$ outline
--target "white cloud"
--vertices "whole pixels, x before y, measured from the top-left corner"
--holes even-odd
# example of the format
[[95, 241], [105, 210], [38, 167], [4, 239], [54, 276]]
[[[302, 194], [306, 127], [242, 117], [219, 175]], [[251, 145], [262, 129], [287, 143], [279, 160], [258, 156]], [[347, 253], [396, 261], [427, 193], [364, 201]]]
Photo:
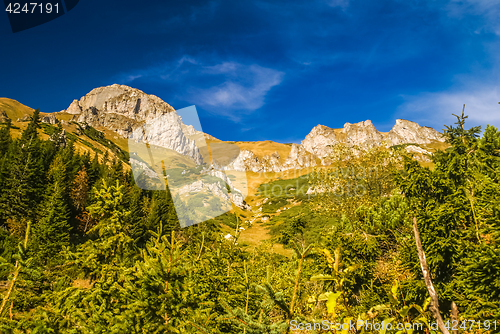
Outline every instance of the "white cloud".
[[449, 16], [455, 18], [461, 19], [466, 15], [473, 15], [482, 16], [485, 18], [483, 27], [475, 32], [480, 34], [481, 30], [494, 32], [496, 35], [500, 35], [500, 8], [498, 0], [450, 0], [446, 7]]
[[122, 74], [118, 78], [118, 82], [124, 84], [132, 84], [137, 79], [154, 81], [161, 85], [162, 83], [171, 84], [175, 83], [185, 90], [175, 93], [179, 98], [190, 103], [201, 106], [214, 113], [228, 116], [235, 120], [240, 118], [240, 114], [255, 111], [264, 105], [266, 96], [271, 89], [282, 82], [284, 73], [280, 71], [255, 64], [245, 64], [233, 61], [208, 64], [190, 56], [184, 56], [179, 59], [157, 66]]
[[233, 62], [227, 62], [205, 68], [205, 73], [216, 75], [223, 75], [224, 81], [220, 84], [212, 87], [201, 89], [196, 89], [192, 100], [205, 107], [221, 108], [220, 113], [225, 113], [231, 110], [241, 110], [252, 111], [258, 109], [264, 105], [266, 94], [275, 86], [280, 84], [283, 78], [284, 73], [276, 70], [255, 65], [248, 66]]
[[438, 130], [442, 129], [444, 124], [449, 125], [454, 123], [456, 119], [452, 114], [460, 114], [464, 103], [466, 105], [465, 114], [469, 116], [466, 123], [467, 127], [479, 125], [483, 128], [488, 124], [496, 126], [500, 126], [500, 106], [498, 103], [500, 100], [500, 85], [493, 85], [489, 86], [485, 85], [480, 87], [471, 87], [465, 91], [465, 89], [453, 91], [435, 92], [428, 92], [413, 96], [402, 96], [407, 101], [399, 107], [397, 113], [399, 117], [419, 122], [423, 125], [433, 126]]

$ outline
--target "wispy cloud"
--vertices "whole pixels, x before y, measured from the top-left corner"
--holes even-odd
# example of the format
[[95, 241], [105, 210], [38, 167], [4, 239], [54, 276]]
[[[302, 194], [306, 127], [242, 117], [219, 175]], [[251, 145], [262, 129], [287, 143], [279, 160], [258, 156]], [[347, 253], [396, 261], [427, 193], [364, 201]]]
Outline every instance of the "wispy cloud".
[[429, 92], [423, 93], [413, 96], [402, 96], [407, 101], [398, 108], [398, 116], [419, 122], [423, 125], [429, 125], [441, 130], [444, 122], [448, 121], [448, 125], [455, 122], [455, 118], [451, 114], [459, 114], [464, 103], [466, 106], [465, 112], [468, 116], [467, 127], [478, 125], [485, 126], [488, 124], [496, 126], [500, 126], [500, 106], [498, 103], [500, 100], [500, 85], [492, 85], [454, 91], [434, 92]]
[[482, 22], [482, 27], [475, 31], [477, 33], [484, 31], [494, 32], [496, 35], [500, 35], [500, 8], [498, 0], [450, 0], [445, 7], [450, 17], [462, 19], [467, 15], [471, 15], [480, 16], [486, 18]]
[[239, 110], [252, 111], [258, 109], [264, 105], [266, 95], [273, 87], [279, 85], [283, 79], [284, 73], [276, 70], [255, 65], [248, 66], [233, 62], [227, 62], [213, 66], [205, 67], [205, 73], [215, 75], [222, 75], [224, 80], [221, 84], [207, 88], [199, 88], [194, 90], [193, 99], [203, 106], [207, 107], [220, 108], [222, 113], [226, 113], [232, 109]]
[[178, 83], [180, 87], [184, 87], [185, 91], [178, 91], [176, 95], [182, 100], [202, 107], [213, 113], [227, 116], [236, 121], [240, 118], [241, 114], [247, 114], [260, 108], [264, 105], [266, 97], [270, 90], [281, 83], [284, 76], [284, 72], [254, 64], [247, 64], [231, 61], [219, 62], [210, 64], [189, 56], [183, 56], [177, 60], [160, 65], [120, 75], [118, 81], [123, 84], [133, 85], [135, 80], [153, 81], [160, 85], [164, 83], [170, 85]]

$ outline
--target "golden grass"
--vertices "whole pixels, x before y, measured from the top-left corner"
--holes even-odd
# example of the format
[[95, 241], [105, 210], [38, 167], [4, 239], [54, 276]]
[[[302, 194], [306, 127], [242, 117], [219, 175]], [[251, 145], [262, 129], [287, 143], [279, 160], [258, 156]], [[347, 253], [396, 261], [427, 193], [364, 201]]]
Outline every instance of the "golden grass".
[[53, 114], [58, 120], [63, 121], [63, 120], [67, 122], [71, 121], [71, 119], [75, 116], [74, 114], [70, 114], [66, 112], [57, 112]]
[[263, 243], [269, 245], [272, 252], [286, 256], [291, 257], [294, 251], [284, 248], [283, 245], [272, 242], [271, 237], [269, 233], [269, 227], [263, 225], [265, 224], [255, 222], [251, 227], [247, 228], [243, 231], [241, 231], [238, 242], [248, 245], [247, 248], [251, 249], [260, 247]]
[[89, 279], [77, 279], [73, 281], [73, 287], [79, 288], [88, 289], [92, 287], [92, 284], [91, 284]]
[[423, 148], [427, 149], [431, 152], [433, 153], [439, 150], [443, 150], [443, 151], [450, 147], [450, 146], [448, 143], [444, 142], [435, 141], [429, 144], [421, 145]]
[[0, 111], [4, 111], [11, 120], [14, 121], [21, 118], [27, 114], [32, 115], [35, 109], [26, 106], [15, 100], [7, 98], [0, 98]]
[[279, 143], [271, 141], [257, 141], [253, 142], [234, 142], [240, 149], [245, 150], [249, 150], [253, 152], [257, 157], [262, 158], [267, 155], [268, 157], [276, 151], [280, 156], [279, 162], [283, 163], [286, 159], [291, 151], [291, 146], [286, 144]]

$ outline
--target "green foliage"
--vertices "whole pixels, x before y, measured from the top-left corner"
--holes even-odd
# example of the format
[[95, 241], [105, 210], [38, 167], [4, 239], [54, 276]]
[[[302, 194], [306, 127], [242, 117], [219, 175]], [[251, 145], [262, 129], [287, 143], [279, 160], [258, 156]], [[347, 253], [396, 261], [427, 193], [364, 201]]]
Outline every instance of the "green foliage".
[[[263, 214], [268, 216], [272, 239], [252, 247], [224, 237], [228, 229], [236, 229], [242, 224], [239, 215], [229, 212], [197, 225], [180, 228], [177, 213], [189, 220], [199, 213], [208, 214], [205, 203], [220, 207], [220, 200], [200, 193], [182, 208], [175, 208], [169, 191], [144, 191], [134, 185], [133, 177], [120, 160], [109, 161], [107, 154], [100, 163], [97, 155], [78, 155], [70, 139], [66, 147], [38, 139], [39, 121], [36, 113], [19, 139], [11, 139], [7, 124], [0, 129], [0, 237], [2, 312], [0, 319], [0, 333], [285, 333], [290, 332], [292, 320], [311, 322], [321, 319], [336, 322], [361, 320], [386, 323], [430, 321], [428, 296], [422, 277], [410, 220], [417, 217], [425, 251], [444, 317], [448, 320], [450, 301], [458, 303], [461, 318], [492, 319], [499, 316], [500, 236], [500, 132], [488, 126], [480, 139], [476, 128], [464, 130], [465, 115], [459, 116], [458, 126], [448, 128], [445, 132], [450, 148], [434, 155], [434, 169], [424, 168], [407, 156], [402, 170], [399, 150], [346, 148], [338, 147], [334, 165], [292, 180], [276, 180], [260, 187], [259, 195], [268, 198], [261, 211], [247, 212], [241, 218], [250, 219]], [[334, 196], [320, 192], [313, 199], [305, 194], [311, 185], [345, 186], [354, 182], [367, 190], [362, 196]], [[280, 242], [295, 252], [288, 257], [270, 251], [273, 242]], [[106, 142], [103, 134], [92, 128], [82, 129], [91, 137]], [[19, 243], [28, 233], [28, 218], [34, 219], [28, 244]], [[200, 172], [182, 165], [173, 173]], [[55, 133], [61, 129], [43, 124], [44, 130]], [[377, 173], [369, 174], [367, 169], [377, 167]], [[365, 328], [357, 332], [375, 332]], [[365, 167], [367, 174], [357, 173]]]
[[303, 199], [308, 198], [307, 193], [308, 188], [309, 184], [310, 175], [304, 175], [299, 177], [291, 179], [280, 180], [276, 180], [269, 183], [265, 183], [259, 186], [257, 193], [260, 197], [278, 198], [283, 199], [292, 198]]
[[8, 175], [1, 192], [0, 209], [0, 216], [4, 222], [8, 217], [17, 219], [26, 218], [30, 219], [35, 218], [35, 210], [43, 189], [43, 176], [44, 170], [41, 154], [41, 144], [37, 134], [37, 130], [39, 126], [39, 112], [37, 109], [27, 127], [23, 132], [20, 139], [11, 144], [10, 153], [7, 159], [11, 161], [4, 161], [6, 169], [3, 174]]
[[447, 141], [451, 146], [447, 151], [436, 154], [434, 158], [435, 167], [433, 171], [421, 167], [413, 161], [406, 161], [404, 174], [400, 177], [398, 182], [406, 197], [410, 200], [418, 219], [423, 246], [431, 272], [441, 298], [446, 306], [454, 300], [466, 315], [476, 315], [488, 316], [497, 315], [500, 308], [500, 297], [496, 278], [500, 274], [499, 259], [497, 246], [500, 241], [497, 207], [500, 190], [498, 174], [499, 166], [500, 135], [496, 128], [488, 126], [482, 138], [478, 138], [479, 127], [464, 129], [465, 117], [462, 111], [462, 116], [456, 116], [458, 120], [455, 127], [447, 127], [445, 134]]
[[63, 162], [62, 157], [59, 156], [54, 159], [49, 172], [50, 183], [46, 191], [45, 198], [41, 206], [41, 218], [34, 227], [34, 237], [32, 251], [38, 262], [45, 263], [59, 253], [62, 248], [69, 245], [71, 227], [69, 223], [70, 212], [68, 202], [68, 189], [66, 181], [66, 166]]
[[79, 128], [79, 130], [91, 139], [99, 143], [108, 148], [117, 156], [124, 162], [128, 162], [130, 158], [128, 152], [124, 151], [120, 147], [110, 140], [106, 139], [103, 132], [99, 131], [92, 127], [86, 124], [83, 128], [79, 123], [75, 123]]
[[98, 223], [88, 231], [90, 238], [86, 243], [81, 246], [77, 253], [72, 255], [80, 266], [94, 279], [102, 272], [103, 268], [109, 265], [112, 266], [124, 263], [129, 263], [133, 261], [135, 252], [133, 240], [130, 235], [130, 231], [125, 229], [125, 222], [130, 212], [123, 209], [123, 186], [118, 183], [108, 186], [103, 180], [103, 185], [100, 190], [94, 189], [94, 203], [90, 206], [87, 209], [93, 219], [97, 220]]
[[403, 153], [400, 149], [388, 150], [382, 145], [370, 148], [352, 147], [341, 144], [337, 144], [332, 148], [333, 152], [331, 156], [332, 164], [328, 167], [317, 167], [310, 177], [311, 190], [313, 191], [313, 199], [317, 205], [316, 209], [330, 213], [341, 212], [350, 217], [354, 215], [356, 208], [361, 205], [370, 206], [378, 202], [381, 197], [390, 196], [395, 187], [393, 180], [395, 174], [402, 167]]

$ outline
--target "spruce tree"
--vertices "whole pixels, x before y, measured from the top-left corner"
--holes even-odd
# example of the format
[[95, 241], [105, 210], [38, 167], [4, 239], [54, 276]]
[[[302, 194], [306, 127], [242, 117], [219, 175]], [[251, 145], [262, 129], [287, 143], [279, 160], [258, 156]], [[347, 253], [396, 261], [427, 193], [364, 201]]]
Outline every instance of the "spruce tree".
[[10, 132], [11, 124], [10, 120], [5, 124], [0, 126], [0, 158], [4, 156], [7, 152], [12, 141], [11, 135]]
[[41, 213], [42, 217], [34, 227], [34, 244], [33, 248], [37, 260], [41, 263], [47, 263], [65, 246], [69, 246], [71, 226], [69, 223], [70, 212], [68, 202], [68, 195], [66, 179], [66, 167], [61, 156], [57, 156], [54, 160], [49, 171], [49, 178], [50, 182], [45, 193], [44, 200], [41, 204]]
[[13, 148], [11, 135], [10, 134], [10, 119], [5, 126], [0, 126], [0, 224], [8, 218], [4, 210], [2, 210], [2, 204], [3, 200], [5, 200], [8, 175], [9, 175], [12, 158], [12, 148]]
[[150, 213], [148, 217], [148, 229], [155, 230], [161, 223], [165, 232], [169, 232], [180, 228], [179, 221], [177, 218], [176, 210], [173, 203], [172, 198], [168, 189], [165, 191], [155, 191], [153, 196], [152, 205]]
[[457, 116], [457, 126], [447, 127], [444, 133], [447, 141], [452, 146], [445, 151], [436, 152], [433, 159], [435, 166], [433, 170], [422, 167], [415, 161], [406, 161], [405, 172], [397, 181], [417, 217], [422, 243], [430, 270], [444, 309], [449, 309], [452, 301], [458, 304], [461, 312], [466, 312], [470, 315], [496, 316], [500, 307], [500, 292], [497, 278], [500, 273], [500, 254], [497, 247], [500, 243], [499, 228], [500, 216], [497, 209], [500, 192], [499, 164], [500, 134], [493, 126], [486, 129], [483, 138], [479, 139], [479, 127], [465, 129], [464, 125], [466, 117], [463, 113]]
[[43, 190], [43, 178], [44, 170], [40, 152], [40, 141], [38, 137], [37, 130], [39, 126], [39, 111], [36, 109], [30, 122], [27, 127], [23, 132], [20, 139], [14, 145], [12, 153], [13, 157], [9, 174], [5, 187], [6, 188], [0, 201], [0, 211], [2, 211], [2, 216], [6, 216], [15, 219], [20, 219], [24, 218], [31, 219], [35, 219], [35, 208], [36, 208]]
[[98, 156], [97, 152], [96, 152], [90, 164], [89, 171], [88, 169], [89, 182], [89, 186], [93, 186], [97, 181], [101, 175], [101, 165], [100, 165]]
[[126, 228], [126, 222], [130, 213], [123, 205], [123, 186], [117, 181], [115, 185], [108, 186], [104, 180], [101, 190], [93, 189], [94, 195], [94, 203], [86, 208], [92, 217], [98, 223], [87, 232], [91, 239], [79, 250], [78, 261], [87, 272], [90, 273], [92, 278], [100, 277], [102, 268], [109, 265], [114, 266], [121, 265], [132, 262], [136, 251], [133, 240], [129, 232]]

